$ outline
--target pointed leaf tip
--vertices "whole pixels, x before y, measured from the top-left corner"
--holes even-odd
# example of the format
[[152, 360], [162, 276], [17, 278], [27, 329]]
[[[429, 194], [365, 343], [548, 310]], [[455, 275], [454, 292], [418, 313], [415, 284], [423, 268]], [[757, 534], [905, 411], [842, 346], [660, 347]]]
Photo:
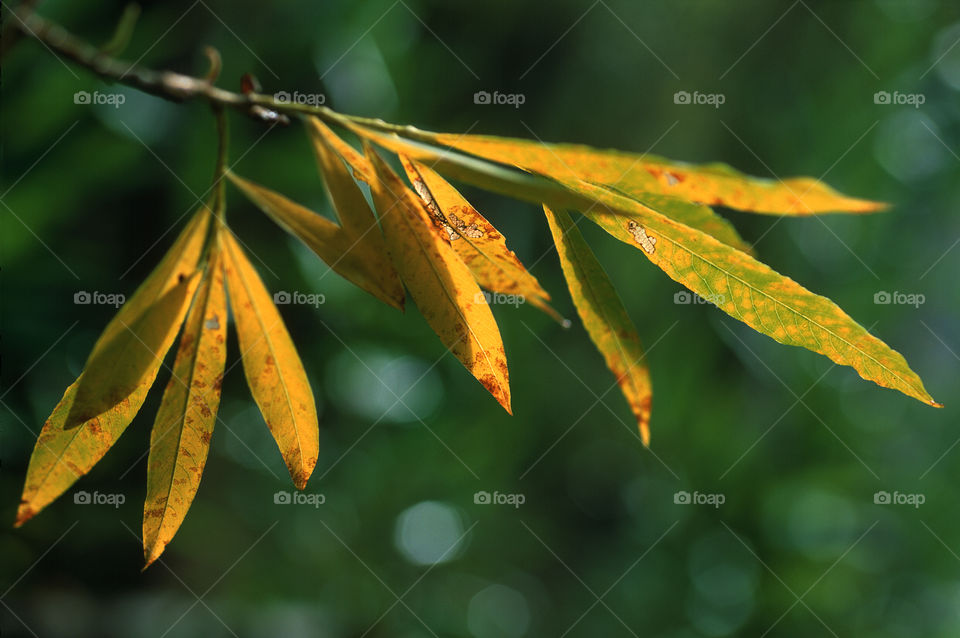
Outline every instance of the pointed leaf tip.
[[400, 179], [372, 148], [365, 144], [365, 150], [376, 174], [371, 187], [371, 193], [382, 223], [388, 249], [400, 275], [425, 319], [444, 344], [488, 391], [508, 413], [512, 413], [507, 361], [499, 329], [484, 295], [471, 272], [451, 245], [450, 239], [435, 223], [419, 199]]
[[224, 229], [219, 233], [223, 249], [229, 304], [233, 312], [246, 380], [260, 411], [280, 450], [294, 483], [299, 486], [304, 485], [316, 466], [319, 453], [319, 430], [315, 399], [302, 362], [271, 296], [242, 249], [229, 230]]
[[650, 376], [645, 357], [636, 329], [611, 281], [570, 216], [563, 210], [555, 211], [544, 205], [544, 210], [573, 302], [588, 334], [613, 374], [636, 419], [643, 444], [649, 446], [650, 434], [649, 428], [652, 394]]

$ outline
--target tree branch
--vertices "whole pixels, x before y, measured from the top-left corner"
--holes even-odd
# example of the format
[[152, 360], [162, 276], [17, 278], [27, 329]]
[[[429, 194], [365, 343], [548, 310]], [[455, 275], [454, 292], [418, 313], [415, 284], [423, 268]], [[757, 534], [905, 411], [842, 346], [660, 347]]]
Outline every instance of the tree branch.
[[272, 96], [255, 92], [242, 93], [232, 92], [212, 85], [216, 77], [200, 78], [174, 72], [148, 69], [120, 60], [77, 37], [59, 25], [33, 13], [33, 2], [26, 0], [15, 11], [10, 12], [11, 21], [7, 26], [31, 39], [38, 41], [60, 58], [74, 63], [109, 81], [125, 85], [169, 101], [180, 102], [192, 99], [203, 99], [215, 107], [233, 109], [261, 122], [287, 124], [290, 116], [313, 115], [335, 125], [358, 124], [371, 129], [393, 133], [413, 139], [428, 140], [424, 133], [415, 127], [395, 125], [378, 118], [369, 118], [342, 114], [324, 106], [314, 106], [278, 100]]

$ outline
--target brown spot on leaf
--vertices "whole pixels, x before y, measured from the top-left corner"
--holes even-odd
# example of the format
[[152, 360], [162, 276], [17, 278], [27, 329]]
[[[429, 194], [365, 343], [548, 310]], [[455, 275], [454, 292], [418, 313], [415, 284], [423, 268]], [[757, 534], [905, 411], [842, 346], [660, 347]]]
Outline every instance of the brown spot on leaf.
[[655, 246], [657, 239], [648, 235], [644, 227], [632, 220], [630, 220], [627, 225], [627, 231], [633, 236], [634, 240], [647, 253], [652, 255], [655, 251]]
[[[451, 224], [456, 229], [457, 235], [473, 239], [478, 239], [484, 237], [484, 233], [475, 223], [467, 225], [456, 213], [452, 212], [447, 216]], [[450, 239], [455, 239], [452, 235]], [[457, 207], [461, 209], [464, 207]]]

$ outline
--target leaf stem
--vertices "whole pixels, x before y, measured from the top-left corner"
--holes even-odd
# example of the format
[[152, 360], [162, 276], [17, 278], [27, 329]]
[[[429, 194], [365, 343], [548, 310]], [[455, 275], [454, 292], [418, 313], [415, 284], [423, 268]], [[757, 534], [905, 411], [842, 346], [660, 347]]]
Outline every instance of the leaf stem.
[[217, 156], [214, 174], [214, 214], [220, 225], [225, 224], [226, 201], [225, 196], [225, 173], [227, 169], [228, 145], [228, 129], [227, 120], [222, 107], [215, 104], [213, 108], [217, 125], [218, 141]]

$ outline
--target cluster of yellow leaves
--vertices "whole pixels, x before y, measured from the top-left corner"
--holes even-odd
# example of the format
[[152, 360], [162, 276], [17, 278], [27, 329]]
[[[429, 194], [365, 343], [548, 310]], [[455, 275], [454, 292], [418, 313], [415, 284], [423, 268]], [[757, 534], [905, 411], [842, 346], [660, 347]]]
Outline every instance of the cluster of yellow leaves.
[[[500, 333], [483, 290], [521, 296], [559, 322], [563, 319], [549, 304], [550, 296], [508, 247], [502, 234], [441, 175], [542, 205], [575, 309], [634, 413], [643, 443], [649, 444], [652, 391], [640, 338], [614, 287], [567, 211], [574, 210], [641, 252], [670, 277], [717, 304], [720, 309], [781, 343], [805, 347], [857, 370], [862, 377], [937, 406], [904, 358], [865, 330], [828, 299], [816, 295], [756, 260], [751, 247], [710, 205], [768, 214], [807, 215], [830, 211], [869, 212], [883, 205], [844, 196], [807, 177], [781, 181], [755, 179], [721, 165], [693, 166], [656, 157], [492, 137], [446, 135], [331, 116], [364, 140], [361, 153], [314, 116], [305, 120], [321, 176], [338, 219], [329, 219], [267, 188], [229, 172], [225, 175], [249, 200], [318, 255], [333, 270], [393, 308], [404, 310], [405, 288], [443, 344], [509, 413], [512, 409], [507, 361]], [[301, 361], [272, 298], [223, 218], [222, 190], [212, 203], [196, 213], [157, 267], [102, 332], [78, 380], [68, 388], [41, 431], [29, 465], [16, 525], [22, 524], [63, 493], [101, 459], [138, 413], [182, 325], [182, 337], [151, 433], [143, 525], [144, 556], [148, 565], [159, 557], [180, 526], [197, 492], [216, 420], [225, 370], [228, 304], [233, 316], [246, 381], [297, 488], [304, 489], [319, 455], [318, 417], [312, 390]], [[371, 142], [396, 153], [407, 182], [371, 147]], [[360, 184], [369, 189], [372, 209]]]

